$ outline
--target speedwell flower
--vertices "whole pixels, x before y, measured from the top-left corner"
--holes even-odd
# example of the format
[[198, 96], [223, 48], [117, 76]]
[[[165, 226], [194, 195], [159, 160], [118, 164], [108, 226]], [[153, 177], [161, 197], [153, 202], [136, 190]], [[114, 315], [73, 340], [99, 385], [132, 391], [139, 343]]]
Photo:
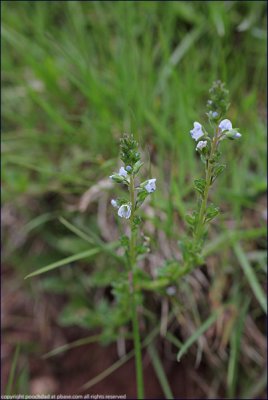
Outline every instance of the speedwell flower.
[[118, 174], [121, 176], [126, 177], [127, 177], [128, 173], [127, 175], [127, 172], [124, 167], [121, 167]]
[[119, 170], [119, 172], [110, 176], [110, 180], [111, 179], [116, 182], [119, 183], [121, 183], [125, 181], [128, 181], [128, 179], [126, 179], [128, 175], [128, 174], [124, 167], [121, 167]]
[[232, 128], [232, 124], [230, 120], [226, 119], [222, 121], [221, 121], [219, 125], [219, 128], [224, 134], [222, 138], [223, 139], [226, 137], [231, 140], [238, 139], [242, 136], [237, 130]]
[[196, 141], [198, 141], [203, 135], [204, 137], [204, 134], [202, 130], [202, 125], [198, 122], [194, 122], [194, 127], [190, 132], [192, 138]]
[[156, 179], [149, 179], [145, 186], [146, 191], [149, 193], [151, 193], [155, 191], [156, 189]]
[[196, 151], [199, 150], [201, 150], [207, 146], [207, 141], [199, 141], [196, 147]]
[[230, 120], [226, 119], [225, 119], [221, 121], [219, 125], [219, 129], [220, 128], [222, 132], [231, 130], [232, 128], [232, 124]]
[[121, 205], [118, 211], [118, 215], [122, 218], [124, 218], [129, 219], [131, 215], [131, 206], [127, 204], [122, 204], [124, 205]]

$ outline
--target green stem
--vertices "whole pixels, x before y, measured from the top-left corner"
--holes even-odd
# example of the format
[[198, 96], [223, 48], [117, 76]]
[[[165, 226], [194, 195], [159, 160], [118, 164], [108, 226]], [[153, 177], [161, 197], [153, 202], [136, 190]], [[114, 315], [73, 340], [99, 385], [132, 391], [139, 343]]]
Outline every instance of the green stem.
[[213, 157], [218, 144], [218, 132], [217, 132], [212, 141], [210, 154], [206, 164], [206, 169], [205, 186], [204, 193], [199, 211], [198, 222], [195, 232], [195, 237], [196, 241], [198, 241], [202, 235], [202, 228], [205, 222], [204, 220], [208, 197], [209, 191], [211, 185], [212, 171], [212, 165], [211, 161]]
[[138, 317], [136, 300], [135, 291], [135, 276], [134, 272], [136, 261], [136, 236], [134, 224], [135, 200], [135, 191], [134, 178], [132, 174], [130, 177], [130, 183], [129, 187], [131, 204], [131, 210], [130, 225], [131, 229], [130, 238], [130, 284], [131, 300], [132, 320], [134, 343], [135, 358], [136, 370], [137, 394], [138, 399], [144, 399], [144, 386], [143, 381], [142, 358], [141, 343], [140, 339]]

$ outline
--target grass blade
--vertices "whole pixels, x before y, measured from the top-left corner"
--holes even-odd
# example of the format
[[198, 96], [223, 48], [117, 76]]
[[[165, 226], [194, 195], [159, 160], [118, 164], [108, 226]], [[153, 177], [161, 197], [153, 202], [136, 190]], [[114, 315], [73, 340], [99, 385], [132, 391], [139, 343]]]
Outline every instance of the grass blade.
[[183, 356], [192, 345], [192, 344], [196, 342], [201, 335], [206, 331], [208, 330], [208, 329], [217, 319], [220, 311], [216, 311], [195, 331], [193, 335], [191, 335], [189, 339], [183, 344], [177, 356], [177, 360], [180, 361], [182, 356]]
[[126, 262], [124, 257], [119, 255], [113, 250], [118, 247], [119, 243], [120, 242], [113, 242], [109, 244], [104, 244], [106, 243], [102, 242], [100, 238], [95, 234], [91, 237], [86, 233], [62, 217], [59, 217], [59, 221], [68, 229], [82, 239], [90, 243], [91, 244], [93, 244], [99, 248], [103, 251], [111, 255], [116, 259], [121, 262], [125, 263]]
[[244, 307], [243, 307], [235, 328], [231, 336], [230, 347], [230, 354], [228, 366], [227, 378], [227, 382], [228, 398], [235, 398], [235, 393], [237, 382], [238, 365], [239, 359], [239, 353], [241, 345], [241, 337], [243, 332], [243, 328], [246, 315], [250, 301], [248, 298], [244, 303]]
[[237, 241], [242, 240], [251, 240], [264, 236], [266, 236], [267, 232], [266, 226], [261, 228], [256, 228], [243, 231], [227, 231], [220, 235], [215, 239], [209, 242], [205, 247], [203, 252], [203, 256], [206, 257], [211, 254], [220, 249], [222, 249], [229, 245], [230, 245]]
[[24, 279], [25, 279], [45, 273], [54, 269], [72, 262], [98, 254], [100, 251], [100, 249], [93, 248], [93, 249], [88, 250], [69, 257], [65, 258], [54, 263], [48, 265], [42, 268], [27, 275]]
[[[101, 381], [112, 373], [116, 370], [122, 365], [134, 356], [134, 350], [132, 350], [109, 367], [98, 375], [89, 381], [84, 384], [81, 388], [81, 390], [85, 390], [90, 388]], [[157, 335], [159, 331], [160, 327], [159, 323], [150, 333], [147, 337], [142, 343], [142, 348], [147, 347], [154, 339]], [[174, 317], [174, 313], [172, 312], [171, 312], [168, 318], [168, 322]]]
[[166, 376], [164, 369], [159, 356], [155, 347], [153, 343], [150, 343], [148, 347], [148, 351], [155, 371], [158, 378], [159, 382], [166, 397], [166, 399], [174, 399], [174, 398]]
[[260, 377], [257, 382], [255, 380], [254, 384], [242, 394], [240, 398], [245, 400], [258, 398], [262, 393], [265, 389], [267, 385], [267, 369], [265, 369], [263, 373]]
[[134, 356], [134, 350], [132, 350], [109, 367], [96, 376], [85, 384], [83, 385], [81, 389], [84, 390], [89, 389], [96, 384], [100, 382], [115, 371], [121, 366], [129, 360]]
[[19, 354], [20, 350], [20, 345], [17, 345], [16, 348], [14, 356], [12, 362], [11, 369], [9, 375], [6, 391], [6, 395], [10, 395], [11, 394], [11, 390], [14, 382], [15, 372], [17, 364]]
[[237, 243], [232, 246], [237, 257], [245, 275], [252, 290], [254, 294], [260, 305], [266, 314], [267, 314], [267, 306], [266, 297], [259, 283], [255, 273], [253, 269], [248, 261], [242, 248], [239, 243]]
[[43, 355], [42, 358], [45, 359], [55, 356], [73, 348], [96, 342], [101, 338], [101, 337], [100, 333], [99, 335], [95, 335], [80, 339], [77, 340], [67, 344], [58, 347]]
[[60, 217], [59, 216], [59, 221], [66, 227], [75, 234], [82, 239], [86, 241], [91, 244], [95, 243], [93, 242], [95, 241], [91, 238], [85, 233], [78, 228], [76, 227], [65, 219], [66, 218]]
[[196, 28], [186, 35], [184, 37], [182, 41], [178, 45], [173, 52], [168, 62], [164, 67], [160, 74], [160, 77], [157, 86], [156, 93], [158, 94], [165, 86], [168, 79], [172, 73], [174, 68], [176, 67], [185, 55], [189, 50], [196, 42], [204, 31], [203, 26]]
[[[104, 379], [115, 371], [134, 356], [134, 350], [132, 350], [124, 356], [122, 357], [109, 367], [96, 376], [92, 379], [83, 385], [81, 389], [85, 390], [90, 388]], [[156, 327], [144, 341], [141, 346], [144, 347], [148, 345], [157, 335], [160, 327]]]

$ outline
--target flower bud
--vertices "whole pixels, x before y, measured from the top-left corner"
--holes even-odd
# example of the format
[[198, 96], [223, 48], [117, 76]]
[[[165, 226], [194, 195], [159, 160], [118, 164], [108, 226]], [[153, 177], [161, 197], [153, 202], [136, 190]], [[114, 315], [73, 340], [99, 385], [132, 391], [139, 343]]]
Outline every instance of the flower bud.
[[113, 180], [113, 181], [117, 183], [121, 183], [125, 180], [124, 176], [122, 176], [118, 174], [114, 174], [108, 177]]
[[230, 130], [226, 132], [225, 131], [225, 135], [228, 139], [232, 140], [240, 138], [242, 136], [239, 132], [238, 133], [236, 129], [232, 129]]

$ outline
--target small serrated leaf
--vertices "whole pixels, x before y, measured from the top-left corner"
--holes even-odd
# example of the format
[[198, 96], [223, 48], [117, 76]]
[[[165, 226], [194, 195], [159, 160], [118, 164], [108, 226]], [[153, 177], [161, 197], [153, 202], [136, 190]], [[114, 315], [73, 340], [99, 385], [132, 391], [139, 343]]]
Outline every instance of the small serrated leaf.
[[143, 189], [139, 191], [137, 197], [135, 209], [138, 209], [142, 204], [149, 194], [145, 189]]
[[212, 204], [208, 206], [206, 212], [205, 221], [208, 222], [210, 221], [218, 215], [220, 211], [219, 208]]
[[194, 187], [202, 197], [204, 196], [204, 192], [206, 184], [206, 183], [205, 179], [201, 178], [199, 179], [194, 180]]
[[219, 164], [214, 167], [213, 176], [211, 182], [212, 183], [214, 182], [219, 175], [223, 172], [226, 167], [227, 166], [223, 164]]

